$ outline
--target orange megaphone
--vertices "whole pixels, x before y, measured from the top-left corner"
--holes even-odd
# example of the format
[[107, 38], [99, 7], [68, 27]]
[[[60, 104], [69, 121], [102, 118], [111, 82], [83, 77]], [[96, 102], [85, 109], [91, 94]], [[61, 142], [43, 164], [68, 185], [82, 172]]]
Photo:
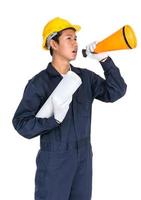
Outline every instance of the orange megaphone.
[[[116, 50], [129, 49], [135, 48], [137, 45], [137, 40], [135, 34], [133, 30], [130, 25], [126, 25], [108, 37], [101, 41], [102, 42], [97, 43], [96, 47], [92, 53], [98, 53], [103, 52]], [[83, 48], [82, 53], [85, 58], [87, 56], [86, 51], [86, 49], [84, 49]]]

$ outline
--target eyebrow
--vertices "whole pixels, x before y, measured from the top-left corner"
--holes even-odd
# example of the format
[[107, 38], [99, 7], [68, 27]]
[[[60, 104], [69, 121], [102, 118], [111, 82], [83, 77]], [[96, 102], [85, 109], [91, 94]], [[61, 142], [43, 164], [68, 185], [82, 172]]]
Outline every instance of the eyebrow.
[[[71, 34], [66, 34], [66, 36], [74, 36]], [[75, 38], [77, 38], [77, 35], [75, 35]]]

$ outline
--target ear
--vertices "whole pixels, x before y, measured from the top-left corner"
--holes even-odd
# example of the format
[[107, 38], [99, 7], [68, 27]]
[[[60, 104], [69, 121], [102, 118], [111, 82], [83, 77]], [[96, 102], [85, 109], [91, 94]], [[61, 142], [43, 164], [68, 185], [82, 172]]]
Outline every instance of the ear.
[[56, 41], [52, 40], [50, 41], [50, 45], [54, 51], [55, 50], [56, 50], [58, 46], [58, 43]]

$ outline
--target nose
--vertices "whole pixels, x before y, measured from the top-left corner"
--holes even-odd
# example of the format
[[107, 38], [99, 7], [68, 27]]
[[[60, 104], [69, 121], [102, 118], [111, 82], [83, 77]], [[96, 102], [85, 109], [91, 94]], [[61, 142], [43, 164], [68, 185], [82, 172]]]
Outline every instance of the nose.
[[74, 47], [78, 47], [78, 44], [77, 40], [73, 40], [73, 43]]

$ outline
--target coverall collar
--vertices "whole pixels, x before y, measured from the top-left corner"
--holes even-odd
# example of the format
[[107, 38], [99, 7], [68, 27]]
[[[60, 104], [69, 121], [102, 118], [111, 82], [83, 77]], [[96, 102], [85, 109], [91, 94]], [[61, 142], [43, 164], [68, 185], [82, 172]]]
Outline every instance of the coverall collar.
[[[48, 73], [52, 76], [63, 76], [51, 65], [53, 64], [49, 63], [46, 70], [47, 72]], [[71, 65], [69, 66], [71, 66], [71, 70], [76, 73], [79, 74], [80, 74], [80, 70], [78, 68], [74, 67]]]

